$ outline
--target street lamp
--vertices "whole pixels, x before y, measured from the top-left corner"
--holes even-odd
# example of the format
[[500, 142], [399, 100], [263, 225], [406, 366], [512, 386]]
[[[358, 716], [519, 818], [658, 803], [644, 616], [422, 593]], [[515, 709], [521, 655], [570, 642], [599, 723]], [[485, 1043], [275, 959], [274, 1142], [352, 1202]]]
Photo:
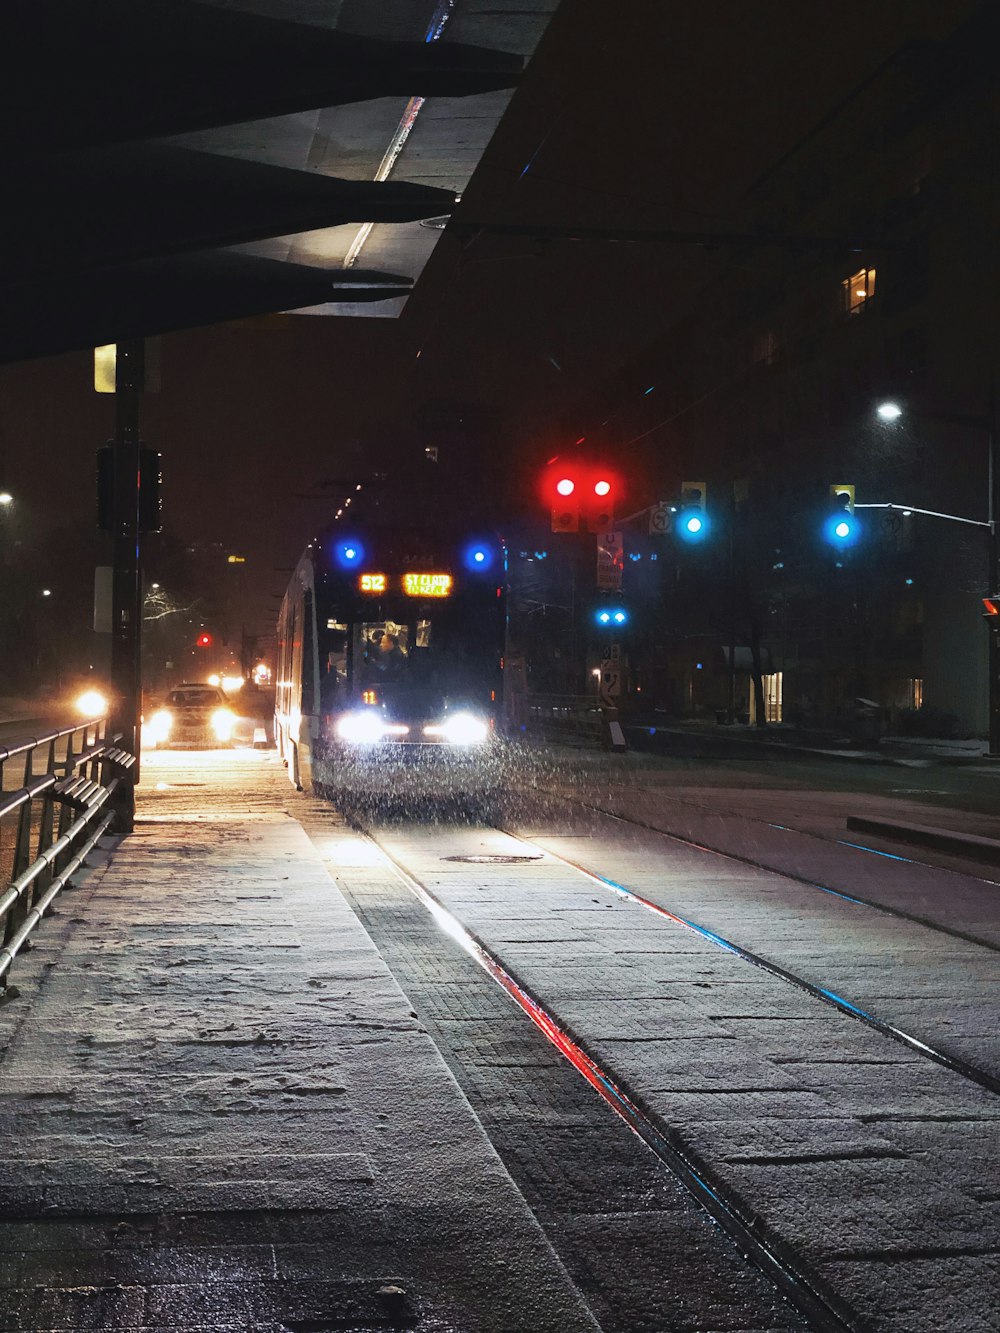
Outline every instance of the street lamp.
[[893, 401], [886, 401], [879, 404], [876, 409], [876, 413], [880, 419], [887, 422], [891, 422], [896, 420], [902, 415], [903, 411], [902, 407], [897, 403]]
[[[993, 597], [1000, 588], [1000, 545], [997, 520], [1000, 503], [997, 496], [1000, 477], [997, 465], [994, 392], [991, 385], [988, 414], [983, 418], [959, 414], [914, 412], [915, 416], [927, 420], [967, 427], [983, 431], [987, 439], [987, 517], [986, 522], [909, 507], [909, 512], [923, 513], [988, 529], [987, 595]], [[989, 755], [1000, 759], [1000, 635], [989, 633], [988, 666]], [[904, 409], [898, 402], [886, 400], [876, 406], [876, 413], [880, 420], [889, 423], [897, 421], [903, 414]], [[868, 507], [897, 508], [890, 504]]]
[[8, 490], [2, 490], [0, 493], [0, 506], [9, 507], [13, 502], [14, 497]]

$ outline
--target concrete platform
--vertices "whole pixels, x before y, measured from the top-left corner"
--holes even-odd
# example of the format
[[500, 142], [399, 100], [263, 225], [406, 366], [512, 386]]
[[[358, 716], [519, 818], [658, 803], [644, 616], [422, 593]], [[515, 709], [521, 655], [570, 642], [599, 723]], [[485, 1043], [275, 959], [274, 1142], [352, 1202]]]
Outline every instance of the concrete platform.
[[[582, 1333], [597, 1327], [491, 1146], [457, 1084], [291, 811], [296, 798], [274, 753], [230, 752], [211, 757], [158, 753], [145, 758], [136, 832], [68, 895], [17, 978], [21, 994], [0, 1012], [0, 1124], [7, 1146], [7, 1168], [0, 1186], [0, 1325], [4, 1330], [259, 1330], [412, 1327], [468, 1333]], [[383, 863], [357, 864], [359, 839], [332, 823], [326, 860], [354, 859], [354, 879], [392, 875]]]

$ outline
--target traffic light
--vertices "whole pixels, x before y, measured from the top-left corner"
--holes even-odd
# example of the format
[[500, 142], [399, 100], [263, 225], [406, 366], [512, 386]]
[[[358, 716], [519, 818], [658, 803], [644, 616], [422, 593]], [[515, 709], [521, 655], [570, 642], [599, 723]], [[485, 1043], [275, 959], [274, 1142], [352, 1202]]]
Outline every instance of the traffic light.
[[596, 532], [611, 531], [614, 523], [614, 503], [620, 488], [607, 469], [597, 469], [588, 476], [584, 508], [589, 530]]
[[860, 535], [860, 528], [854, 513], [855, 495], [855, 485], [838, 484], [829, 486], [828, 516], [825, 521], [823, 530], [825, 539], [832, 545], [840, 549], [853, 545]]
[[553, 532], [578, 532], [580, 525], [580, 512], [577, 479], [564, 469], [557, 469], [557, 475], [550, 486], [551, 524]]
[[595, 609], [593, 617], [596, 625], [602, 630], [608, 633], [621, 632], [627, 628], [631, 620], [629, 608], [620, 600], [600, 602]]
[[214, 641], [212, 635], [207, 632], [202, 632], [197, 636], [196, 645], [200, 648], [208, 648], [212, 646]]
[[548, 464], [543, 475], [543, 498], [551, 513], [551, 524], [553, 532], [578, 532], [582, 527], [591, 532], [605, 532], [613, 529], [615, 504], [622, 498], [623, 490], [621, 479], [613, 469], [592, 460], [566, 460], [555, 458]]
[[674, 522], [674, 529], [684, 541], [691, 543], [699, 542], [707, 536], [709, 531], [709, 522], [707, 510], [707, 485], [703, 482], [684, 482], [677, 516]]
[[995, 596], [982, 598], [982, 602], [984, 609], [982, 614], [992, 632], [1000, 636], [1000, 594]]

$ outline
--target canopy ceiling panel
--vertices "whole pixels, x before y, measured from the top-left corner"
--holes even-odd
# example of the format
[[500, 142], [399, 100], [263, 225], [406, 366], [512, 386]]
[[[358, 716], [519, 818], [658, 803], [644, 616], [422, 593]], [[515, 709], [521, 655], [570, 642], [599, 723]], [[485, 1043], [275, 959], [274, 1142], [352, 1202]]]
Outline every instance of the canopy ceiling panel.
[[[0, 129], [11, 201], [0, 224], [0, 295], [8, 310], [26, 307], [29, 284], [40, 311], [20, 344], [16, 327], [3, 344], [5, 360], [64, 350], [71, 335], [81, 347], [105, 341], [119, 301], [129, 337], [165, 331], [188, 311], [194, 322], [216, 321], [267, 308], [263, 298], [236, 298], [237, 283], [216, 281], [211, 300], [170, 303], [166, 284], [139, 282], [149, 306], [127, 296], [129, 266], [148, 262], [166, 273], [190, 252], [314, 268], [315, 283], [297, 271], [284, 287], [270, 275], [265, 290], [307, 296], [310, 313], [394, 316], [399, 313], [512, 97], [524, 60], [535, 48], [559, 0], [238, 0], [238, 5], [180, 0], [9, 0], [0, 10]], [[356, 299], [337, 282], [360, 269], [399, 276]], [[74, 317], [60, 326], [60, 292], [73, 292]], [[264, 269], [246, 265], [245, 279], [263, 281]], [[95, 315], [90, 328], [84, 296], [93, 297]], [[406, 195], [406, 182], [425, 188]]]

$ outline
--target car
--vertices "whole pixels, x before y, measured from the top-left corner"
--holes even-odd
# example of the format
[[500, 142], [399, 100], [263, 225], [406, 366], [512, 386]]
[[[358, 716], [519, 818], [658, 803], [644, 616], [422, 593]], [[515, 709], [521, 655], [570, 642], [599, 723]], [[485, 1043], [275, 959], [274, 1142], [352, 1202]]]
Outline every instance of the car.
[[232, 742], [234, 730], [237, 719], [221, 689], [204, 683], [182, 683], [167, 693], [162, 704], [143, 725], [143, 745], [148, 748], [178, 746], [228, 748]]

